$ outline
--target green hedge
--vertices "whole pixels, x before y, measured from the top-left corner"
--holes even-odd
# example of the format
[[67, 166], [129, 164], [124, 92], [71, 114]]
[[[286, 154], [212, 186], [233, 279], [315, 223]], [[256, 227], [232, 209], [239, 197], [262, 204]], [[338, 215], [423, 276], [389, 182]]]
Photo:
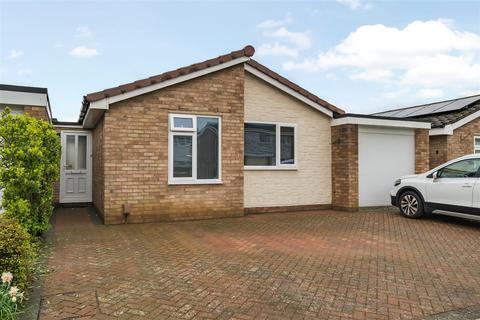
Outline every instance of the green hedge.
[[28, 284], [33, 273], [36, 254], [35, 246], [31, 243], [31, 237], [25, 229], [20, 224], [13, 220], [0, 215], [0, 274], [4, 272], [11, 272], [14, 276], [14, 284], [23, 290]]
[[48, 229], [50, 216], [53, 210], [53, 186], [59, 175], [60, 142], [54, 127], [45, 121], [36, 119], [26, 115], [11, 115], [8, 108], [1, 114], [0, 121], [0, 184], [4, 189], [2, 205], [5, 211], [5, 215], [16, 220], [32, 235], [37, 236]]

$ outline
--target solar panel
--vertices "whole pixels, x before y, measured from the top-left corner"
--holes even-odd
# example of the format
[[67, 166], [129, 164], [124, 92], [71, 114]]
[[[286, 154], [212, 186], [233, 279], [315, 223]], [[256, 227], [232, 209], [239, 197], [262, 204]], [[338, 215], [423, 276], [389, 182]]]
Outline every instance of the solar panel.
[[[442, 108], [451, 103], [451, 101], [447, 101], [449, 102], [442, 102], [426, 105], [419, 107], [415, 110], [414, 111], [407, 114], [405, 116], [411, 117], [436, 113], [438, 109]], [[412, 110], [416, 108], [412, 108], [411, 110]]]
[[412, 114], [416, 112], [420, 111], [425, 107], [423, 106], [417, 106], [419, 107], [414, 107], [402, 110], [399, 114], [395, 115], [397, 116], [400, 117], [408, 117]]
[[459, 110], [476, 101], [480, 101], [480, 95], [475, 95], [477, 96], [468, 97], [455, 100], [452, 100], [429, 104], [417, 106], [409, 108], [389, 111], [378, 113], [376, 115], [388, 117], [397, 117], [401, 118], [412, 117], [418, 117], [418, 116], [434, 114], [453, 111]]
[[452, 102], [452, 103], [445, 106], [440, 109], [436, 110], [437, 113], [441, 112], [445, 112], [458, 110], [463, 108], [468, 105], [476, 101], [476, 100], [480, 100], [480, 96], [474, 96], [476, 97], [472, 97], [460, 99]]
[[389, 117], [396, 117], [396, 114], [400, 112], [402, 110], [393, 110], [395, 111], [390, 111], [377, 113], [374, 115]]

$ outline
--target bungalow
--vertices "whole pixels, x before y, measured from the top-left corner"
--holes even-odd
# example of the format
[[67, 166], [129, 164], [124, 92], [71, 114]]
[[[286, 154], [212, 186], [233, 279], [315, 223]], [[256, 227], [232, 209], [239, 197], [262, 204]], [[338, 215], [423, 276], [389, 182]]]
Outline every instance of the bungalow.
[[60, 133], [62, 144], [61, 175], [58, 198], [59, 203], [92, 203], [106, 224], [241, 216], [247, 213], [321, 209], [332, 208], [351, 210], [366, 206], [388, 205], [392, 181], [399, 176], [422, 171], [428, 168], [429, 132], [430, 122], [423, 120], [348, 114], [343, 110], [295, 84], [252, 59], [254, 47], [247, 46], [240, 50], [162, 74], [86, 95], [77, 122], [52, 121]]
[[445, 162], [467, 154], [480, 153], [480, 95], [476, 95], [456, 99], [437, 102], [405, 108], [387, 111], [375, 114], [378, 116], [383, 116], [394, 117], [400, 119], [418, 119], [431, 122], [432, 128], [429, 133], [430, 157], [430, 167], [433, 168]]

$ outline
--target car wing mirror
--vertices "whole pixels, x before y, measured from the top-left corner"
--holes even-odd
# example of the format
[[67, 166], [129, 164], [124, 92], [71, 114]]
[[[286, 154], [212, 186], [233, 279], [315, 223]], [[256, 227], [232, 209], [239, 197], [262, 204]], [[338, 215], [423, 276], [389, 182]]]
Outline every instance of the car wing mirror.
[[436, 178], [437, 180], [439, 176], [438, 175], [438, 171], [437, 171], [433, 173], [432, 176], [432, 177], [435, 182]]

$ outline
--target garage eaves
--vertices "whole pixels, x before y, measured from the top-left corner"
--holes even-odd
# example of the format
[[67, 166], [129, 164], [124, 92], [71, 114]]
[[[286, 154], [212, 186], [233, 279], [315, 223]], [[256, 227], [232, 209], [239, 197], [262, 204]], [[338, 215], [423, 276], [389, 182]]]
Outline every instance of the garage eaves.
[[373, 126], [390, 127], [401, 128], [424, 129], [430, 129], [431, 125], [430, 121], [426, 120], [408, 119], [403, 119], [391, 117], [386, 117], [367, 115], [346, 113], [348, 114], [335, 115], [331, 123], [331, 126], [338, 126], [340, 125], [351, 124]]

